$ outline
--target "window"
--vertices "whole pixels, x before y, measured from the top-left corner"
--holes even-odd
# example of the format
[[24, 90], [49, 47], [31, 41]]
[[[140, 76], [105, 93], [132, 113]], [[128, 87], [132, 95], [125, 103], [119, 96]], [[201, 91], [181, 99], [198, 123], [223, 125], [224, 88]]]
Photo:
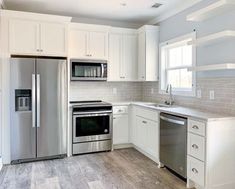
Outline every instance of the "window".
[[189, 41], [195, 40], [196, 36], [195, 32], [160, 44], [160, 93], [165, 93], [168, 84], [172, 85], [173, 94], [177, 95], [190, 96], [195, 96], [195, 83], [196, 85], [195, 77], [195, 73], [188, 71], [188, 68], [195, 66], [195, 57], [196, 55], [194, 46], [188, 44]]

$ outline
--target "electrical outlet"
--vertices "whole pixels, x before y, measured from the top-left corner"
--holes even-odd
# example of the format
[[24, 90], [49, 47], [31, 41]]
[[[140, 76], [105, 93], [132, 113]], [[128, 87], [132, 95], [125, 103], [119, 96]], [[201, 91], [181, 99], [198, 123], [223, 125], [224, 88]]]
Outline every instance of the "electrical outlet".
[[151, 94], [154, 94], [154, 88], [151, 88]]
[[210, 100], [214, 100], [215, 99], [215, 95], [214, 90], [210, 90], [209, 92]]
[[117, 94], [117, 88], [113, 88], [113, 94]]
[[201, 90], [197, 90], [197, 98], [201, 98], [202, 96], [201, 92], [203, 92]]

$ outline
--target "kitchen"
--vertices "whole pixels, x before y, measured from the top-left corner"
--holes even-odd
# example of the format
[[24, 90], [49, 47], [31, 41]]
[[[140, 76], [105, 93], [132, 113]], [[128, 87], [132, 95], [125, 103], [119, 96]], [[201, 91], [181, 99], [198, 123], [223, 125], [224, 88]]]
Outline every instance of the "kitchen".
[[0, 108], [0, 151], [1, 161], [0, 188], [150, 188], [166, 188], [229, 189], [235, 188], [235, 176], [233, 168], [235, 163], [234, 145], [235, 102], [234, 55], [234, 32], [235, 2], [231, 0], [149, 1], [125, 1], [117, 2], [104, 0], [100, 4], [89, 1], [80, 1], [80, 8], [74, 0], [62, 1], [56, 6], [53, 0], [26, 1], [4, 0], [0, 12], [1, 77], [0, 92], [1, 97]]

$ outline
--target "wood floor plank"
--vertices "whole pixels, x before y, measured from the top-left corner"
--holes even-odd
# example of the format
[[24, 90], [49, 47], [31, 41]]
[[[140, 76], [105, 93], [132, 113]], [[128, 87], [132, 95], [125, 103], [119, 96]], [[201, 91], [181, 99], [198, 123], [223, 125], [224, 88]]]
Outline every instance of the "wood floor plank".
[[139, 152], [132, 148], [128, 149], [116, 150], [112, 152], [88, 154], [86, 155], [75, 156], [63, 159], [52, 160], [21, 164], [4, 166], [0, 174], [0, 189], [186, 189], [186, 183], [165, 169], [158, 169], [157, 164]]

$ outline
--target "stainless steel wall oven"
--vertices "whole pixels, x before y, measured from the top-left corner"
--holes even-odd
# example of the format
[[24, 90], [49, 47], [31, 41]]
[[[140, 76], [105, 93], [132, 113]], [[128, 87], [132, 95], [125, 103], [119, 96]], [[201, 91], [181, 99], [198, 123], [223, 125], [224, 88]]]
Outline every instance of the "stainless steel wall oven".
[[112, 105], [101, 101], [94, 101], [92, 102], [80, 102], [73, 106], [73, 154], [78, 154], [94, 152], [103, 151], [108, 151], [112, 149]]

